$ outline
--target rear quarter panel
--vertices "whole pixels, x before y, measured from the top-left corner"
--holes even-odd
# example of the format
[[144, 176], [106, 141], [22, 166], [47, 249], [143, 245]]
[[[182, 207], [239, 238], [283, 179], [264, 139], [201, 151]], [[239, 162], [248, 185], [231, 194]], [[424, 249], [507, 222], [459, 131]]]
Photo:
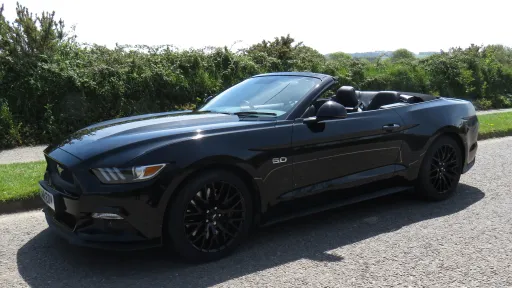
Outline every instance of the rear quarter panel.
[[478, 132], [478, 121], [474, 106], [468, 101], [450, 98], [439, 98], [439, 99], [401, 107], [395, 109], [406, 124], [403, 135], [404, 139], [401, 149], [401, 164], [407, 168], [404, 176], [408, 180], [414, 180], [417, 176], [424, 155], [434, 140], [440, 135], [444, 133], [450, 133], [463, 145], [464, 165], [473, 161], [475, 157]]

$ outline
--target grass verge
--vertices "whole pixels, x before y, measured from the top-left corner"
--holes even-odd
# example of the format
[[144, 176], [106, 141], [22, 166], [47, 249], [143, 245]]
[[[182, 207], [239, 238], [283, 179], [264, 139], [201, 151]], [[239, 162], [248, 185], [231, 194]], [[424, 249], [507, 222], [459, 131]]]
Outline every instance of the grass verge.
[[46, 165], [44, 161], [37, 162], [5, 164], [0, 165], [0, 202], [21, 200], [31, 198], [37, 195], [38, 191], [38, 181], [43, 178]]
[[479, 132], [479, 140], [491, 138], [508, 136], [512, 135], [512, 112], [503, 113], [487, 114], [478, 116], [479, 121], [480, 125]]

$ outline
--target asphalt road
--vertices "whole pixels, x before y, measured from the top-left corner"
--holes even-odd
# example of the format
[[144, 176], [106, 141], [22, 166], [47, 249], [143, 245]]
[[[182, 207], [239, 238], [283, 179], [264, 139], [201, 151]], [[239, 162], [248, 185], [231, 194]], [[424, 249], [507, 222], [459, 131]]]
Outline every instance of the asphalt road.
[[41, 145], [37, 146], [21, 147], [12, 149], [4, 150], [0, 150], [0, 164], [8, 164], [22, 162], [42, 161], [45, 160], [43, 152], [47, 145]]
[[504, 109], [497, 109], [483, 110], [477, 111], [477, 115], [493, 114], [498, 113], [503, 113], [512, 112], [512, 108], [508, 108]]
[[278, 287], [386, 287], [418, 286], [437, 287], [512, 287], [512, 159], [512, 137], [480, 142], [476, 165], [470, 172], [464, 175], [456, 196], [448, 201], [437, 203], [425, 203], [405, 195], [395, 195], [358, 204], [349, 207], [283, 223], [257, 232], [247, 244], [235, 254], [218, 262], [194, 266], [182, 264], [157, 249], [143, 252], [122, 253], [104, 252], [71, 246], [48, 231], [41, 211], [0, 216], [0, 287], [176, 287], [224, 286], [229, 287], [255, 286]]

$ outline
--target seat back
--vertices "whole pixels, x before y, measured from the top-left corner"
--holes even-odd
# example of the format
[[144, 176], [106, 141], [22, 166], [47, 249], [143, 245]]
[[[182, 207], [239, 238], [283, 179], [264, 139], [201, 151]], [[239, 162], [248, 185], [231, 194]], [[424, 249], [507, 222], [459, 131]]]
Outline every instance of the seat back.
[[337, 90], [336, 94], [333, 98], [332, 100], [348, 108], [353, 108], [358, 107], [359, 103], [356, 93], [356, 91], [354, 87], [348, 86], [342, 86]]
[[378, 92], [376, 91], [357, 91], [357, 93], [358, 99], [362, 106], [363, 106], [363, 110], [366, 110], [366, 108]]
[[400, 102], [399, 97], [399, 93], [394, 91], [381, 91], [376, 94], [366, 108], [367, 111], [372, 110], [376, 110], [380, 108], [381, 106], [386, 105], [392, 104]]

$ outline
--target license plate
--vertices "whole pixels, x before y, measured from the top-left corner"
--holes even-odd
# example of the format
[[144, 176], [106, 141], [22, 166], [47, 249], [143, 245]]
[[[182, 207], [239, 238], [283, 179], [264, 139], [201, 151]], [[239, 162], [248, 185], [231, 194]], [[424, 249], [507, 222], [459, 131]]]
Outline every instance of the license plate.
[[52, 210], [55, 210], [54, 198], [52, 194], [47, 191], [41, 186], [40, 187], [40, 196], [45, 204], [49, 206]]

